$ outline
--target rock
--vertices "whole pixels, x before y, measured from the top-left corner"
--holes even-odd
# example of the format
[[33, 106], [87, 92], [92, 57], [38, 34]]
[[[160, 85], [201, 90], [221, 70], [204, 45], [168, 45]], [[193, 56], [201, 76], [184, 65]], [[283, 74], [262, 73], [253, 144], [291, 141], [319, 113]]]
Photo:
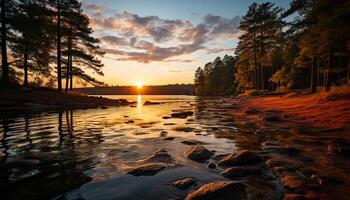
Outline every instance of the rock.
[[178, 188], [183, 190], [188, 188], [195, 184], [197, 181], [195, 179], [191, 178], [186, 178], [184, 179], [183, 179], [173, 182], [172, 185]]
[[107, 109], [109, 107], [103, 106], [99, 107], [102, 109]]
[[161, 103], [159, 102], [157, 102], [145, 101], [143, 105], [157, 105]]
[[283, 177], [282, 175], [281, 181], [282, 185], [286, 188], [290, 189], [295, 190], [302, 188], [305, 186], [305, 183], [302, 178], [295, 175], [284, 175]]
[[255, 115], [261, 113], [262, 113], [262, 111], [254, 108], [251, 108], [245, 111], [245, 113], [249, 115]]
[[12, 161], [8, 163], [7, 164], [8, 167], [29, 167], [33, 166], [38, 165], [40, 164], [40, 160], [36, 159], [17, 159], [19, 160]]
[[280, 116], [276, 115], [268, 115], [263, 118], [265, 120], [263, 121], [271, 122], [275, 122], [282, 121], [282, 118]]
[[253, 133], [256, 135], [262, 135], [268, 133], [274, 133], [278, 132], [275, 130], [277, 129], [266, 127], [258, 129]]
[[279, 173], [280, 172], [291, 171], [295, 171], [299, 169], [300, 169], [301, 165], [295, 161], [287, 160], [285, 160], [273, 158], [274, 159], [270, 159], [265, 162], [267, 166], [271, 168], [274, 171]]
[[346, 141], [347, 140], [340, 138], [336, 138], [338, 139], [335, 139], [328, 144], [327, 153], [329, 155], [336, 155], [345, 156], [350, 158], [350, 143]]
[[130, 120], [126, 123], [130, 124], [134, 123], [134, 120]]
[[132, 175], [135, 176], [150, 176], [154, 175], [160, 171], [167, 168], [167, 165], [163, 163], [149, 163], [147, 164], [146, 164], [139, 166], [128, 172], [127, 173]]
[[171, 119], [173, 117], [168, 116], [164, 116], [161, 118], [166, 119]]
[[261, 169], [253, 167], [233, 167], [226, 169], [220, 173], [223, 177], [230, 179], [237, 179], [247, 177], [247, 176], [260, 175], [263, 173]]
[[177, 124], [174, 123], [165, 123], [162, 125], [167, 126], [172, 126]]
[[210, 169], [216, 169], [217, 167], [216, 163], [212, 162], [208, 163], [207, 167]]
[[254, 128], [258, 127], [258, 123], [256, 121], [250, 120], [249, 121], [245, 121], [243, 124], [245, 127], [250, 128]]
[[199, 145], [189, 148], [187, 148], [184, 152], [185, 157], [192, 160], [197, 161], [203, 161], [207, 160], [211, 157], [213, 153], [204, 147]]
[[188, 127], [181, 127], [183, 126], [179, 127], [181, 126], [175, 128], [176, 131], [189, 132], [193, 132], [194, 128]]
[[220, 160], [218, 163], [221, 166], [233, 166], [246, 165], [259, 163], [263, 161], [261, 157], [256, 153], [252, 151], [246, 150], [241, 150], [243, 151], [236, 152], [229, 155]]
[[204, 144], [204, 143], [199, 141], [193, 140], [188, 140], [180, 142], [187, 145], [195, 145]]
[[175, 139], [175, 137], [167, 137], [162, 140], [169, 140], [170, 141]]
[[153, 153], [153, 155], [143, 160], [143, 162], [151, 163], [155, 162], [164, 163], [171, 163], [173, 160], [171, 156], [167, 152], [165, 149], [161, 149], [157, 150], [157, 151]]
[[179, 112], [173, 113], [172, 112], [171, 117], [176, 118], [187, 118], [188, 116], [192, 116], [194, 113], [191, 111], [185, 111], [183, 112]]
[[283, 199], [284, 200], [307, 200], [306, 196], [302, 194], [286, 194]]
[[163, 137], [167, 136], [167, 133], [169, 132], [165, 131], [161, 131], [160, 135], [158, 136]]
[[246, 188], [242, 183], [238, 183], [229, 181], [216, 181], [218, 182], [209, 183], [202, 186], [198, 189], [189, 193], [186, 198], [185, 200], [227, 200], [231, 199], [238, 200], [245, 199], [246, 197]]

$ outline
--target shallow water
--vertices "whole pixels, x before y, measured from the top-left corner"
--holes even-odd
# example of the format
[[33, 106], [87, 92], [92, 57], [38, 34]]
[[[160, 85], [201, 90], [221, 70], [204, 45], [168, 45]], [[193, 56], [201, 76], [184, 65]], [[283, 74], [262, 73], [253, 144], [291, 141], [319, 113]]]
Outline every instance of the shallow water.
[[[220, 118], [208, 118], [199, 105], [202, 100], [191, 96], [130, 96], [125, 99], [138, 101], [137, 107], [110, 107], [106, 109], [66, 110], [59, 112], [50, 112], [32, 115], [25, 114], [12, 118], [4, 116], [0, 117], [0, 193], [3, 199], [156, 199], [186, 196], [187, 192], [174, 188], [170, 183], [181, 178], [192, 177], [198, 180], [198, 185], [216, 180], [223, 179], [216, 170], [209, 170], [206, 163], [199, 163], [188, 160], [183, 155], [183, 151], [187, 146], [180, 141], [193, 139], [203, 142], [205, 147], [211, 150], [215, 150], [216, 155], [235, 151], [237, 148], [233, 140], [219, 138], [214, 134], [218, 126], [222, 130], [233, 131], [234, 127], [217, 122]], [[159, 149], [166, 149], [174, 160], [173, 165], [153, 176], [145, 176], [135, 177], [125, 173]], [[194, 116], [187, 119], [165, 119], [161, 117], [170, 115], [174, 110], [190, 110], [195, 112]], [[181, 132], [173, 129], [184, 126], [195, 128], [195, 132]], [[145, 106], [141, 104], [145, 101], [165, 102], [158, 105]], [[166, 131], [168, 136], [175, 136], [175, 140], [165, 141], [161, 131]], [[167, 123], [174, 123], [174, 125], [163, 125]], [[119, 96], [109, 98], [124, 98]]]

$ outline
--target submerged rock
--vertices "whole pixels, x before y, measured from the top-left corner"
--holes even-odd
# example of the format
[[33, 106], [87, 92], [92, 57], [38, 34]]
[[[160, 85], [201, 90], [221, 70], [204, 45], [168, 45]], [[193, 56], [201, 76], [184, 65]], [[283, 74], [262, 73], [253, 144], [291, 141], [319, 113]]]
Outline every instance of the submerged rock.
[[243, 151], [236, 152], [224, 157], [224, 158], [219, 161], [218, 164], [221, 166], [233, 166], [246, 165], [259, 163], [263, 161], [263, 159], [256, 153], [252, 151], [246, 150], [241, 150]]
[[195, 179], [191, 178], [187, 178], [179, 180], [178, 180], [172, 183], [173, 186], [183, 190], [188, 188], [195, 184], [197, 181]]
[[249, 121], [245, 121], [243, 124], [245, 127], [250, 128], [254, 128], [258, 127], [258, 123], [256, 121], [250, 120]]
[[187, 145], [196, 145], [203, 144], [203, 142], [194, 140], [188, 140], [180, 142]]
[[160, 171], [167, 168], [167, 165], [163, 163], [147, 163], [149, 164], [144, 164], [135, 168], [127, 173], [128, 174], [130, 174], [134, 176], [151, 176], [156, 174]]
[[143, 105], [156, 105], [160, 104], [160, 102], [156, 102], [146, 101], [146, 103], [145, 101]]
[[185, 157], [192, 160], [197, 161], [204, 161], [209, 159], [213, 154], [213, 153], [204, 147], [199, 145], [189, 148], [187, 148], [184, 152]]
[[176, 131], [189, 132], [193, 132], [194, 128], [188, 127], [176, 127], [175, 129]]
[[168, 154], [168, 152], [164, 149], [160, 149], [153, 153], [153, 155], [143, 160], [145, 162], [154, 162], [169, 163], [173, 161], [173, 160], [170, 154]]
[[226, 169], [220, 173], [220, 174], [226, 178], [231, 179], [243, 178], [249, 176], [257, 175], [261, 175], [263, 173], [261, 169], [252, 167], [232, 167], [227, 169]]
[[172, 112], [171, 117], [176, 118], [187, 118], [188, 116], [192, 116], [194, 113], [191, 111], [185, 111], [183, 112], [179, 112], [173, 113]]
[[271, 122], [275, 122], [282, 121], [282, 117], [281, 117], [278, 115], [268, 115], [263, 118], [265, 120], [263, 121]]
[[245, 199], [246, 197], [246, 188], [242, 183], [238, 183], [229, 181], [216, 181], [218, 182], [209, 183], [202, 186], [198, 189], [189, 193], [185, 200], [227, 200], [231, 199], [238, 200]]

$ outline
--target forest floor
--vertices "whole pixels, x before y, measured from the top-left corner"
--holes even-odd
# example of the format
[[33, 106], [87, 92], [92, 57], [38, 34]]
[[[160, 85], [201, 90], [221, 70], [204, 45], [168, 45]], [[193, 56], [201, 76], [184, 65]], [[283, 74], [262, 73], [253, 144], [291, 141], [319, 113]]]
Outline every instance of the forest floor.
[[245, 99], [242, 103], [248, 107], [255, 107], [259, 109], [266, 110], [280, 110], [284, 112], [291, 117], [297, 121], [301, 123], [309, 124], [316, 127], [323, 128], [345, 128], [350, 129], [350, 99], [333, 99], [323, 93], [312, 94], [298, 93], [288, 93], [283, 95], [255, 97]]
[[31, 88], [23, 87], [15, 88], [12, 87], [8, 88], [0, 88], [0, 108], [1, 112], [17, 112], [18, 110], [32, 112], [37, 111], [37, 112], [49, 110], [62, 109], [90, 108], [109, 106], [119, 106], [127, 105], [131, 104], [125, 100], [115, 100], [99, 97], [93, 97], [74, 92], [62, 93], [57, 92], [56, 90], [44, 88]]

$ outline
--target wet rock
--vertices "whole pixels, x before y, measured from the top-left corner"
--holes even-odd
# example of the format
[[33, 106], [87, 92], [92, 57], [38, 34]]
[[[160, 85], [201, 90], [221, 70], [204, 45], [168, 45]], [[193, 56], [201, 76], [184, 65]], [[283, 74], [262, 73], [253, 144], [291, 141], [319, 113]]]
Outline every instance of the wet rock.
[[264, 117], [264, 119], [263, 117], [264, 121], [271, 122], [275, 122], [282, 121], [282, 118], [278, 115], [268, 115]]
[[189, 116], [193, 116], [194, 113], [191, 111], [186, 111], [182, 112], [176, 112], [171, 114], [171, 117], [176, 118], [187, 118]]
[[188, 127], [181, 127], [183, 126], [179, 127], [181, 126], [175, 128], [176, 131], [189, 132], [193, 132], [194, 128]]
[[199, 141], [193, 140], [188, 140], [180, 142], [187, 145], [197, 145], [204, 144], [204, 143]]
[[134, 120], [130, 120], [126, 123], [131, 124], [136, 122]]
[[277, 132], [276, 129], [267, 127], [265, 127], [263, 128], [258, 129], [253, 133], [256, 135], [260, 135], [269, 134], [273, 133], [272, 134]]
[[146, 164], [139, 166], [128, 172], [126, 173], [129, 174], [130, 174], [134, 176], [151, 176], [156, 174], [160, 171], [167, 168], [167, 165], [163, 163], [150, 163]]
[[350, 143], [346, 141], [347, 140], [340, 138], [336, 138], [338, 139], [335, 139], [328, 144], [327, 153], [329, 155], [336, 155], [345, 156], [349, 158], [350, 158]]
[[243, 124], [245, 127], [250, 128], [254, 128], [258, 127], [258, 123], [256, 121], [250, 120], [249, 121], [245, 121]]
[[143, 105], [156, 105], [160, 104], [160, 102], [156, 102], [146, 101], [146, 103], [145, 101]]
[[162, 140], [166, 140], [171, 141], [175, 139], [175, 137], [167, 137]]
[[166, 119], [171, 119], [173, 117], [168, 116], [164, 116], [161, 118]]
[[284, 175], [283, 177], [282, 175], [281, 181], [282, 185], [286, 188], [294, 190], [300, 189], [304, 187], [305, 186], [305, 182], [304, 181], [301, 177], [294, 175]]
[[149, 163], [153, 162], [164, 163], [171, 163], [173, 160], [170, 154], [168, 154], [168, 152], [164, 149], [161, 149], [157, 150], [157, 151], [153, 153], [153, 155], [143, 160], [145, 162]]
[[242, 183], [238, 183], [229, 181], [216, 181], [218, 182], [209, 183], [202, 186], [198, 189], [189, 193], [185, 200], [224, 200], [233, 199], [238, 200], [245, 199], [246, 197], [246, 188]]
[[252, 151], [246, 150], [241, 150], [243, 151], [236, 152], [229, 155], [225, 157], [217, 163], [221, 166], [232, 166], [247, 165], [259, 163], [263, 161], [261, 157], [256, 153]]
[[207, 167], [210, 169], [216, 169], [217, 167], [216, 163], [212, 162], [208, 163]]
[[167, 126], [172, 126], [177, 124], [174, 123], [165, 123], [162, 125]]
[[262, 113], [262, 111], [254, 108], [251, 108], [245, 111], [245, 113], [249, 115], [254, 115]]
[[179, 180], [178, 180], [172, 183], [173, 186], [183, 190], [188, 188], [195, 184], [197, 181], [195, 179], [191, 178], [187, 178]]
[[167, 136], [167, 133], [169, 132], [165, 131], [161, 131], [160, 135], [158, 136], [163, 137]]
[[209, 159], [213, 154], [213, 153], [204, 147], [199, 145], [189, 148], [187, 148], [184, 152], [185, 157], [192, 160], [197, 161], [204, 161]]
[[263, 173], [261, 169], [254, 167], [233, 167], [226, 169], [220, 173], [223, 177], [230, 179], [236, 179], [243, 178], [249, 176], [260, 175]]
[[306, 196], [302, 194], [286, 194], [283, 199], [284, 200], [307, 200]]

